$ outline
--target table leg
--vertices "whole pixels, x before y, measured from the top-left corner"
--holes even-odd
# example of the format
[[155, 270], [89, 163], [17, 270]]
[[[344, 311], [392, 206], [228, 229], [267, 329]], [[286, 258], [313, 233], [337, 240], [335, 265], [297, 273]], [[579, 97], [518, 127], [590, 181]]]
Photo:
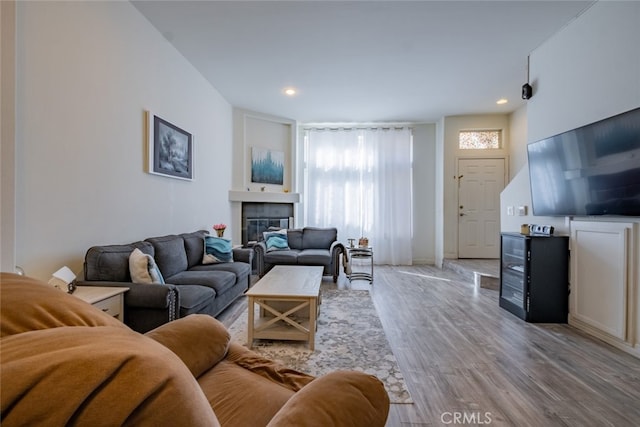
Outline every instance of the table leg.
[[247, 329], [248, 337], [247, 342], [248, 348], [253, 348], [254, 322], [254, 297], [249, 295], [248, 300], [248, 318]]
[[371, 252], [371, 258], [370, 256], [371, 266], [371, 272], [370, 283], [373, 284], [374, 271], [374, 267], [373, 252]]
[[309, 316], [309, 349], [313, 352], [315, 345], [315, 334], [317, 327], [316, 319], [317, 315], [317, 298], [315, 297], [310, 298], [309, 311], [310, 309]]

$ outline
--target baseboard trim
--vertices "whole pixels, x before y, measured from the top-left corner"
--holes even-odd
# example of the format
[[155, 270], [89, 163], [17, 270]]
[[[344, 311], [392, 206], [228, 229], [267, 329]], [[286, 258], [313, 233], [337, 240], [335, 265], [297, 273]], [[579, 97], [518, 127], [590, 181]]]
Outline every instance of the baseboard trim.
[[569, 315], [568, 324], [595, 338], [621, 350], [639, 359], [640, 359], [640, 345], [633, 346], [631, 343], [621, 340], [595, 328]]
[[412, 261], [412, 265], [435, 265], [435, 258], [429, 258], [425, 259], [413, 259]]

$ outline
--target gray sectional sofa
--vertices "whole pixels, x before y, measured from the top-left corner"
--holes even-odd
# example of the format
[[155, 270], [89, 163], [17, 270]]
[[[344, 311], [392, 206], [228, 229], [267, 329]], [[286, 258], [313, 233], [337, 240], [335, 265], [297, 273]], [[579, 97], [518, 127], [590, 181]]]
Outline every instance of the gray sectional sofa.
[[254, 246], [258, 275], [262, 278], [274, 265], [299, 265], [324, 266], [324, 275], [331, 275], [335, 284], [339, 275], [341, 255], [345, 252], [344, 245], [337, 241], [337, 228], [326, 228], [306, 227], [301, 229], [287, 229], [288, 248], [268, 251], [265, 241], [260, 241]]
[[[202, 264], [205, 248], [206, 231], [197, 231], [190, 233], [154, 237], [124, 245], [94, 246], [87, 251], [84, 264], [84, 279], [75, 283], [79, 286], [113, 286], [130, 288], [124, 295], [125, 312], [124, 317], [125, 323], [136, 331], [143, 333], [170, 321], [196, 312], [216, 316], [237, 298], [243, 295], [250, 285], [250, 268], [253, 252], [246, 249], [234, 249], [233, 262]], [[129, 270], [129, 256], [136, 247], [144, 253], [152, 256], [164, 279], [165, 284], [147, 284], [133, 283]]]

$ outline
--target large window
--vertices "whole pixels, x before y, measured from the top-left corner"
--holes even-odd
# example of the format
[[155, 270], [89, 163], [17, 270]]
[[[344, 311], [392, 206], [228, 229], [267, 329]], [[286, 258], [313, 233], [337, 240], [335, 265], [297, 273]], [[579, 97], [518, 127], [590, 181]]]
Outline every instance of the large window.
[[304, 223], [309, 226], [338, 228], [338, 239], [344, 242], [349, 238], [367, 237], [374, 248], [374, 261], [383, 264], [410, 264], [412, 259], [411, 242], [412, 209], [411, 168], [411, 130], [407, 128], [326, 129], [310, 129], [305, 132], [305, 158]]

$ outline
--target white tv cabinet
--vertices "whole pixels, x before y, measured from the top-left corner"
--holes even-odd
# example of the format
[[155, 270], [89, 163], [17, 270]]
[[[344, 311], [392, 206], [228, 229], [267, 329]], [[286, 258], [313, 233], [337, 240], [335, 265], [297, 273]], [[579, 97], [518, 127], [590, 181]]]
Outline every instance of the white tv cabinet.
[[569, 324], [578, 328], [640, 358], [640, 298], [638, 286], [638, 266], [639, 262], [638, 241], [638, 223], [623, 221], [577, 221], [571, 221], [571, 259]]

